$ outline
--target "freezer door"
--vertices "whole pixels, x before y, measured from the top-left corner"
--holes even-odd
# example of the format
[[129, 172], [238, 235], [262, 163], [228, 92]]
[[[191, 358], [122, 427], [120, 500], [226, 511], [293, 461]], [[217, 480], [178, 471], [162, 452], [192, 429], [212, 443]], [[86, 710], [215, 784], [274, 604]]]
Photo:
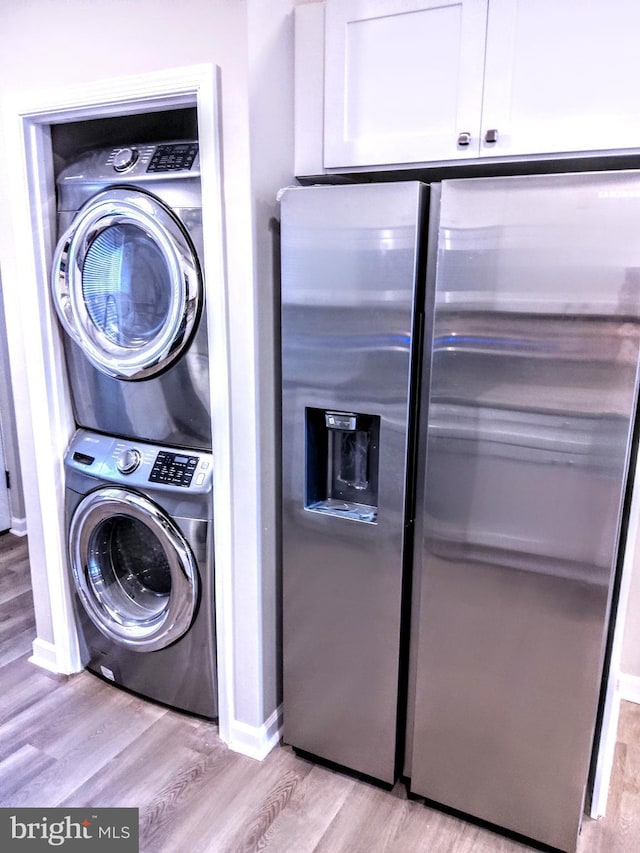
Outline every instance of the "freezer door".
[[418, 794], [550, 845], [573, 851], [580, 825], [595, 724], [636, 401], [640, 325], [640, 176], [628, 174], [562, 175], [443, 182], [438, 238], [433, 345], [426, 353], [424, 374], [431, 379], [421, 418], [424, 431], [420, 454], [415, 565], [417, 591], [412, 630], [416, 667], [411, 789]]
[[395, 777], [400, 641], [411, 402], [411, 378], [420, 325], [419, 236], [426, 188], [415, 183], [298, 188], [286, 191], [282, 199], [283, 565], [284, 740], [297, 748], [390, 783]]

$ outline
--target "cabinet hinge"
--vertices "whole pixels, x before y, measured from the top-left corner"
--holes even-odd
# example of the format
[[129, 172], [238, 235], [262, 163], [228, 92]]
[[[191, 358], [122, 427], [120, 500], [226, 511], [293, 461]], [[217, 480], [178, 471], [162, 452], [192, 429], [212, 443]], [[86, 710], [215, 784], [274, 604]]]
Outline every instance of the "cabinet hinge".
[[5, 470], [6, 488], [9, 489], [11, 488], [10, 477], [10, 472], [7, 470]]

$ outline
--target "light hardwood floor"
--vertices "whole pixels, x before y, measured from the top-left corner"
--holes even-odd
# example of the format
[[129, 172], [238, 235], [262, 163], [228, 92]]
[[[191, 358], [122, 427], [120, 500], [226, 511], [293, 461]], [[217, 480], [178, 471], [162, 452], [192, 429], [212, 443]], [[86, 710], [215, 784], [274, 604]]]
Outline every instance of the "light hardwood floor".
[[[415, 853], [518, 853], [532, 848], [409, 799], [400, 784], [390, 792], [300, 758], [288, 747], [277, 748], [261, 763], [232, 752], [220, 741], [216, 725], [168, 710], [118, 690], [86, 672], [61, 680], [28, 663], [34, 627], [26, 540], [8, 535], [0, 537], [0, 806], [138, 807], [140, 811], [140, 850], [144, 853], [240, 853], [259, 850], [274, 853]], [[597, 822], [585, 817], [578, 853], [636, 853], [640, 848], [640, 706], [624, 703], [607, 818]]]

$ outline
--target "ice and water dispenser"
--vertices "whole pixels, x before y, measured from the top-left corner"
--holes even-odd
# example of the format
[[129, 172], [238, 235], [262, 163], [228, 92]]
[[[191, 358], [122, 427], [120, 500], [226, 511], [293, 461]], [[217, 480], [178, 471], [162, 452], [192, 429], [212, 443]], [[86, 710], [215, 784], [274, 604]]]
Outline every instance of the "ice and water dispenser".
[[313, 511], [373, 523], [377, 522], [380, 417], [360, 413], [306, 408], [306, 508]]

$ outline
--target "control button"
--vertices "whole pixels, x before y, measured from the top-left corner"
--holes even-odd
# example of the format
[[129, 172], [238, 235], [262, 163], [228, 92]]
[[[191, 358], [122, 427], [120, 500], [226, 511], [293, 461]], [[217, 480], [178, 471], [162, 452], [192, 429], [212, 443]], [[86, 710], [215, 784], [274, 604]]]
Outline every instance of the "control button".
[[138, 151], [134, 148], [125, 147], [114, 152], [113, 161], [113, 167], [116, 172], [123, 172], [132, 167], [137, 161], [139, 156]]
[[205, 479], [205, 474], [201, 473], [197, 475], [196, 481], [196, 485], [201, 485], [203, 484]]
[[209, 461], [207, 460], [202, 460], [200, 466], [202, 470], [207, 470], [209, 467]]
[[134, 472], [139, 466], [141, 462], [141, 455], [139, 451], [135, 449], [125, 449], [120, 454], [116, 463], [118, 470], [123, 474], [129, 474]]

